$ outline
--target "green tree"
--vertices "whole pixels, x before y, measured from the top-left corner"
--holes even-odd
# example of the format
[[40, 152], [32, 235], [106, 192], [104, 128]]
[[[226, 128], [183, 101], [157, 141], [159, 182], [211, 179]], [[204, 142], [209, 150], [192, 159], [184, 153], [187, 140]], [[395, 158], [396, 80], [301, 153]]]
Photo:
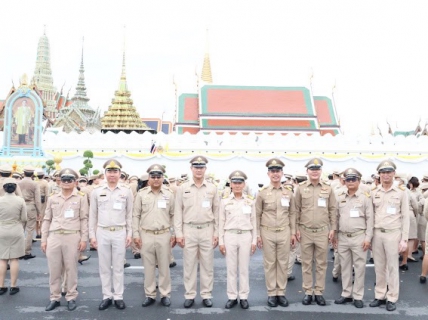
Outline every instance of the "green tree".
[[55, 164], [53, 160], [48, 160], [44, 163], [46, 163], [46, 166], [45, 167], [48, 174], [50, 174], [50, 172], [55, 170]]
[[79, 170], [80, 174], [86, 176], [90, 176], [91, 174], [91, 170], [93, 167], [91, 160], [94, 156], [92, 151], [90, 150], [86, 150], [85, 152], [84, 150], [83, 157], [86, 159], [83, 161], [84, 167]]

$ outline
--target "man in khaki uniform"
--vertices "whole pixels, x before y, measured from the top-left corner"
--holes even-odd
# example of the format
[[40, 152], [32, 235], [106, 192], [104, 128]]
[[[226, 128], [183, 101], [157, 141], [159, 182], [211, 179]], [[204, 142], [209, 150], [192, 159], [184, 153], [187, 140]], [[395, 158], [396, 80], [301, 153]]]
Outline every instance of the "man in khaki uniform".
[[[370, 247], [373, 231], [373, 208], [370, 194], [361, 190], [360, 185], [361, 173], [353, 168], [349, 168], [343, 171], [346, 189], [338, 195], [337, 222], [336, 246], [338, 249], [338, 259], [341, 265], [342, 283], [342, 293], [340, 298], [335, 300], [335, 304], [343, 304], [347, 302], [354, 302], [355, 307], [359, 308], [363, 307], [365, 271], [367, 256], [367, 251]], [[354, 283], [352, 278], [353, 268], [355, 272]]]
[[[126, 248], [130, 246], [132, 241], [132, 221], [133, 199], [132, 193], [129, 186], [119, 183], [120, 174], [122, 166], [117, 160], [108, 160], [104, 165], [107, 182], [94, 189], [91, 194], [89, 221], [89, 234], [91, 245], [98, 250], [99, 262], [99, 270], [102, 287], [103, 299], [99, 306], [99, 310], [106, 310], [112, 303], [112, 299], [114, 299], [115, 307], [123, 310], [126, 306], [123, 300], [124, 282], [124, 264]], [[112, 291], [112, 281], [113, 282], [114, 294]]]
[[170, 306], [171, 282], [169, 263], [170, 248], [175, 245], [175, 235], [171, 234], [170, 230], [173, 225], [174, 201], [174, 196], [171, 190], [162, 184], [165, 171], [163, 165], [155, 164], [148, 168], [149, 180], [149, 186], [139, 191], [134, 202], [133, 213], [133, 239], [136, 245], [141, 251], [144, 268], [144, 279], [145, 299], [142, 305], [144, 307], [152, 305], [156, 300], [156, 265], [158, 266], [159, 276], [159, 290], [162, 305], [166, 306]]
[[[228, 300], [225, 306], [226, 310], [236, 306], [238, 295], [242, 309], [249, 309], [248, 296], [250, 291], [249, 282], [249, 272], [250, 256], [256, 251], [257, 233], [257, 228], [255, 204], [254, 198], [244, 192], [245, 186], [246, 174], [238, 170], [233, 172], [229, 176], [233, 191], [231, 195], [222, 199], [220, 204], [219, 213], [219, 250], [226, 257], [227, 273], [227, 290]], [[237, 289], [238, 276], [237, 272], [239, 269], [239, 292]]]
[[[2, 196], [6, 193], [5, 192], [3, 188], [4, 180], [7, 178], [11, 177], [13, 168], [8, 164], [4, 164], [0, 166], [0, 196]], [[20, 189], [18, 184], [17, 183], [15, 191], [15, 195], [22, 197], [22, 194], [21, 189]]]
[[295, 238], [295, 222], [296, 218], [295, 199], [292, 191], [281, 184], [284, 164], [280, 159], [274, 158], [267, 161], [266, 166], [268, 170], [267, 174], [270, 180], [270, 184], [262, 188], [259, 192], [256, 199], [257, 233], [257, 242], [259, 249], [263, 249], [265, 280], [267, 290], [268, 298], [267, 302], [270, 307], [276, 307], [279, 305], [285, 307], [289, 305], [288, 301], [285, 296], [286, 287], [288, 279], [288, 264], [290, 248], [290, 244], [294, 246]]
[[372, 243], [372, 248], [375, 265], [376, 282], [375, 293], [375, 299], [370, 303], [370, 307], [376, 307], [385, 304], [388, 311], [395, 311], [399, 293], [399, 265], [398, 254], [407, 250], [407, 245], [409, 229], [409, 202], [405, 187], [401, 188], [393, 185], [396, 166], [391, 160], [385, 160], [380, 163], [377, 168], [380, 178], [381, 184], [371, 193], [374, 209], [374, 231]]
[[25, 254], [22, 258], [26, 260], [33, 258], [35, 258], [35, 256], [31, 254], [32, 244], [33, 238], [33, 234], [36, 227], [36, 223], [37, 217], [41, 216], [41, 209], [42, 211], [41, 203], [40, 186], [34, 181], [31, 178], [33, 175], [35, 168], [31, 166], [27, 166], [23, 168], [24, 174], [24, 179], [18, 182], [20, 188], [27, 206], [27, 221], [24, 227], [26, 233], [25, 244]]
[[47, 201], [49, 193], [49, 186], [48, 182], [44, 179], [44, 172], [42, 169], [38, 169], [35, 171], [35, 175], [37, 178], [36, 182], [38, 183], [40, 188], [41, 204], [41, 211], [40, 215], [37, 220], [36, 231], [37, 236], [36, 237], [37, 239], [41, 239], [41, 226], [43, 222], [45, 211], [46, 211]]
[[[315, 300], [318, 305], [325, 306], [326, 304], [323, 294], [325, 287], [325, 282], [327, 263], [328, 243], [334, 240], [337, 214], [336, 209], [336, 199], [333, 190], [327, 182], [321, 180], [322, 168], [323, 162], [317, 158], [312, 158], [305, 166], [307, 169], [308, 180], [299, 184], [295, 195], [296, 201], [297, 216], [296, 221], [296, 236], [298, 241], [300, 241], [302, 266], [303, 288], [305, 295], [302, 301], [303, 305], [308, 305], [312, 303], [312, 297], [315, 293]], [[315, 265], [316, 271], [316, 279], [314, 289], [313, 286], [313, 269]]]
[[174, 216], [174, 220], [177, 244], [183, 249], [183, 264], [185, 295], [184, 307], [189, 308], [193, 305], [196, 294], [197, 276], [198, 261], [200, 268], [200, 293], [203, 300], [203, 304], [207, 307], [212, 307], [212, 300], [214, 256], [214, 249], [218, 244], [218, 218], [219, 198], [217, 194], [217, 189], [215, 185], [206, 181], [204, 177], [208, 160], [202, 156], [197, 156], [190, 160], [193, 177], [191, 180], [185, 182], [177, 189]]
[[62, 270], [65, 270], [67, 281], [67, 291], [65, 297], [68, 302], [68, 311], [76, 310], [76, 299], [78, 295], [77, 289], [77, 261], [80, 252], [84, 251], [87, 245], [88, 233], [88, 213], [89, 209], [85, 194], [75, 189], [75, 181], [78, 175], [73, 169], [62, 169], [59, 174], [61, 181], [61, 192], [54, 195], [48, 199], [46, 214], [42, 226], [42, 242], [41, 246], [42, 250], [46, 254], [48, 262], [50, 277], [49, 281], [50, 287], [50, 302], [45, 310], [49, 311], [53, 310], [60, 305], [61, 291], [61, 284]]

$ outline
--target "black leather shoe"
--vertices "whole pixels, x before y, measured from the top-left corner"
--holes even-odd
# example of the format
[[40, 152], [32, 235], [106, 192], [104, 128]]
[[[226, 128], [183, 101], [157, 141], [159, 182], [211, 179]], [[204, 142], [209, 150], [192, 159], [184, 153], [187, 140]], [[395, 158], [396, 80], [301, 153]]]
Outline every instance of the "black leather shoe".
[[297, 260], [296, 259], [295, 264], [300, 265], [301, 265], [301, 262]]
[[268, 304], [268, 306], [273, 307], [277, 307], [278, 305], [278, 301], [276, 296], [268, 296], [267, 302]]
[[325, 300], [322, 295], [315, 295], [315, 300], [317, 304], [321, 306], [325, 306], [326, 304]]
[[426, 277], [424, 276], [420, 276], [420, 283], [424, 284], [425, 282], [426, 284]]
[[364, 306], [363, 301], [361, 300], [354, 300], [354, 304], [356, 308], [363, 308]]
[[90, 248], [90, 251], [97, 251], [97, 249], [95, 248]]
[[115, 300], [114, 303], [116, 308], [119, 309], [125, 309], [126, 307], [125, 302], [122, 300]]
[[162, 305], [167, 307], [171, 305], [171, 302], [169, 297], [162, 297], [161, 299], [161, 303]]
[[338, 277], [333, 277], [332, 280], [333, 282], [337, 283], [338, 281]]
[[226, 304], [225, 307], [226, 309], [230, 309], [234, 307], [236, 304], [237, 306], [238, 301], [237, 303], [237, 299], [229, 299]]
[[399, 268], [399, 269], [404, 271], [408, 271], [408, 265], [406, 264], [402, 264], [404, 265], [400, 265]]
[[103, 310], [107, 309], [111, 304], [112, 306], [112, 299], [104, 299], [99, 306], [99, 310]]
[[189, 308], [193, 305], [194, 301], [194, 299], [185, 299], [184, 306], [184, 308]]
[[240, 299], [240, 304], [242, 309], [247, 309], [249, 308], [249, 304], [247, 299]]
[[305, 305], [310, 305], [312, 302], [312, 295], [305, 295], [302, 301], [302, 304]]
[[288, 307], [289, 303], [285, 296], [277, 296], [277, 300], [279, 305], [283, 307]]
[[349, 297], [345, 297], [341, 296], [340, 298], [335, 300], [334, 303], [337, 304], [344, 304], [348, 302], [353, 302], [353, 299]]
[[141, 259], [141, 254], [140, 253], [136, 253], [135, 255], [134, 253], [134, 258], [137, 259]]
[[169, 264], [169, 268], [172, 268], [176, 266], [177, 265], [175, 261]]
[[48, 305], [47, 307], [46, 305], [45, 311], [51, 311], [55, 309], [56, 307], [60, 306], [60, 301], [51, 301]]
[[28, 255], [24, 255], [23, 258], [24, 260], [28, 260], [36, 257], [37, 256], [30, 254], [26, 254]]
[[7, 264], [7, 270], [10, 270], [10, 266], [11, 265]]
[[75, 310], [76, 308], [76, 304], [75, 300], [72, 300], [68, 301], [68, 310], [71, 311]]
[[66, 292], [61, 292], [61, 296], [65, 297], [66, 296]]
[[288, 275], [288, 281], [292, 281], [295, 280], [295, 276], [294, 275], [290, 275], [289, 277]]
[[148, 297], [146, 297], [142, 304], [142, 307], [147, 307], [155, 303], [156, 300], [152, 298]]
[[87, 256], [84, 257], [86, 258], [80, 259], [78, 260], [79, 264], [83, 265], [82, 264], [83, 262], [89, 260], [91, 257], [91, 255]]
[[213, 304], [211, 299], [203, 299], [203, 303], [205, 307], [212, 307]]
[[1, 287], [0, 290], [0, 295], [2, 295], [7, 292], [8, 288], [6, 287]]
[[386, 304], [386, 310], [388, 311], [392, 311], [396, 310], [396, 304], [392, 302], [388, 301]]
[[375, 299], [368, 305], [371, 307], [380, 307], [378, 306], [382, 305], [386, 304], [386, 300], [382, 299]]
[[124, 268], [127, 268], [131, 266], [130, 263], [124, 263]]
[[20, 291], [19, 287], [10, 287], [9, 293], [10, 295], [14, 295], [18, 293]]

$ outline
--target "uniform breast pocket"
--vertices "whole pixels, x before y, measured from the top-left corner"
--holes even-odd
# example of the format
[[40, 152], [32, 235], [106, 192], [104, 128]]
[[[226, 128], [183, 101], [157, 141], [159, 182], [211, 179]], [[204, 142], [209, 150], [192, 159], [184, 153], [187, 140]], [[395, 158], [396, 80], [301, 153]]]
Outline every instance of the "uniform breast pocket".
[[195, 198], [193, 194], [191, 193], [183, 193], [183, 205], [187, 207], [190, 206], [192, 206], [194, 204], [194, 200]]
[[147, 200], [143, 201], [142, 201], [141, 205], [143, 213], [144, 212], [146, 212], [150, 210], [151, 202]]
[[276, 210], [276, 203], [274, 199], [268, 199], [270, 200], [265, 200], [264, 203], [264, 211], [271, 211]]
[[302, 206], [304, 207], [308, 207], [312, 206], [313, 202], [313, 199], [311, 194], [307, 194], [303, 193], [302, 196]]
[[108, 201], [108, 199], [104, 197], [100, 197], [99, 199], [98, 197], [98, 207], [102, 209], [106, 209]]
[[377, 208], [381, 205], [381, 199], [379, 198], [375, 198], [373, 201], [373, 205]]

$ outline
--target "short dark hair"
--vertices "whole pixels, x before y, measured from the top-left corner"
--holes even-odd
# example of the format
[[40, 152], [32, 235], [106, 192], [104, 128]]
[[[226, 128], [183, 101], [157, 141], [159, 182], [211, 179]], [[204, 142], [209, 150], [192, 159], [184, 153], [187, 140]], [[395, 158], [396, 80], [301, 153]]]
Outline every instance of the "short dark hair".
[[415, 188], [419, 187], [420, 183], [419, 184], [419, 179], [416, 177], [411, 177], [410, 181], [409, 179], [409, 184], [410, 182], [413, 186]]

